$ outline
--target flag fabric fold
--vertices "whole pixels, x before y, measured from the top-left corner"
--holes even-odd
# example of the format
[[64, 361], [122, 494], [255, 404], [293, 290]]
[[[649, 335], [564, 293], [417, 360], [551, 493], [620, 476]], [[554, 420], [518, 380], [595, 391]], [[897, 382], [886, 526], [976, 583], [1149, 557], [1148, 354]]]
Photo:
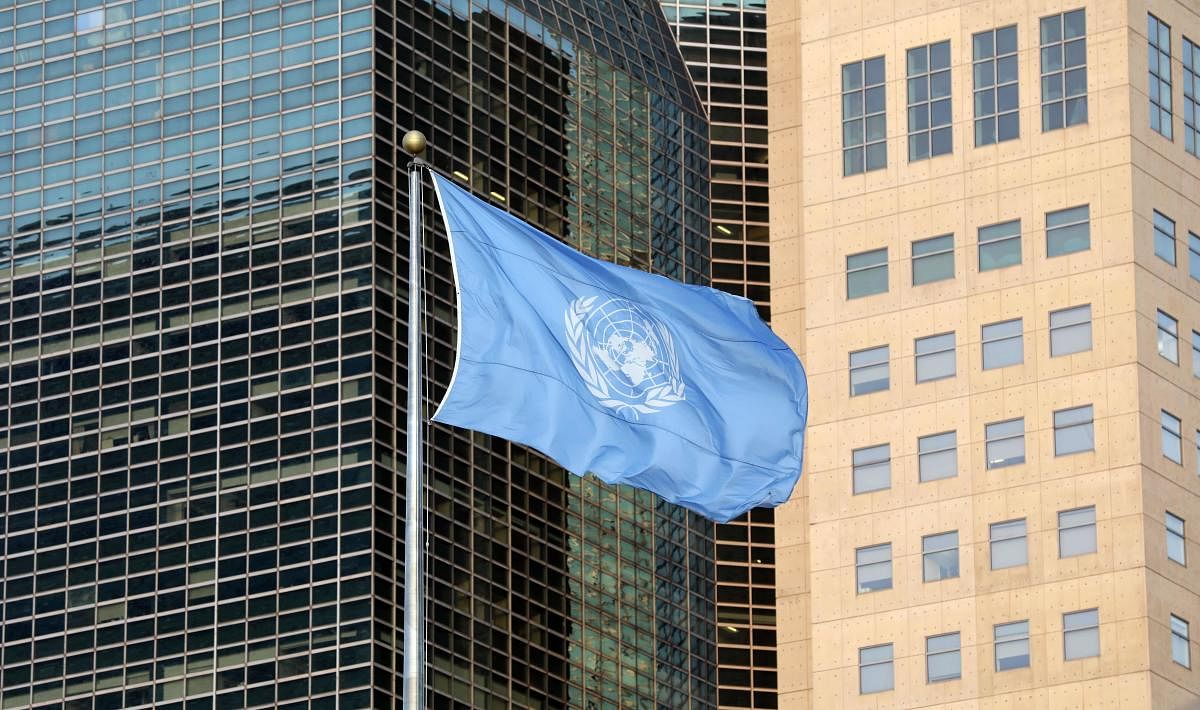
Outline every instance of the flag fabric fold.
[[590, 472], [609, 483], [623, 483], [643, 488], [722, 523], [755, 506], [775, 506], [787, 500], [801, 473], [808, 388], [801, 363], [784, 342], [762, 322], [751, 301], [588, 257], [470, 194], [448, 178], [432, 174], [450, 239], [458, 303], [458, 347], [454, 374], [433, 420], [506, 438], [541, 451], [577, 476]]

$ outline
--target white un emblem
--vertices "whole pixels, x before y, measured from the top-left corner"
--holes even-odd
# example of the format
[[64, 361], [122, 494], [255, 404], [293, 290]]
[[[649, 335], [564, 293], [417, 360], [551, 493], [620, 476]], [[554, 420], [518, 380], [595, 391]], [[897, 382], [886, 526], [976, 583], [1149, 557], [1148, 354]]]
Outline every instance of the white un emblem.
[[670, 333], [657, 321], [632, 302], [617, 298], [600, 301], [595, 295], [571, 301], [564, 314], [568, 349], [574, 365], [589, 391], [601, 404], [636, 421], [640, 414], [653, 414], [685, 399], [685, 389]]

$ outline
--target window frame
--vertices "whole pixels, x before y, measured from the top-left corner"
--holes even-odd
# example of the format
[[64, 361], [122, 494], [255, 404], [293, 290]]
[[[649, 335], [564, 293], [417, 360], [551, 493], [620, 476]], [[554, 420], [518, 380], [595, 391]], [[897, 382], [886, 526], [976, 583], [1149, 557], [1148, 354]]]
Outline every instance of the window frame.
[[[950, 39], [909, 48], [905, 53], [907, 125], [907, 152], [909, 163], [917, 162], [953, 153], [953, 118], [951, 68], [952, 64]], [[935, 50], [940, 52], [944, 49], [946, 65], [933, 66]], [[945, 80], [945, 95], [934, 96], [934, 82]], [[914, 52], [924, 52], [923, 70], [920, 64], [914, 69]], [[947, 113], [943, 122], [934, 124], [934, 114], [944, 108]], [[937, 151], [935, 136], [949, 141], [945, 148]], [[924, 144], [924, 154], [914, 155], [914, 148]], [[924, 88], [923, 98], [919, 89], [914, 99], [914, 88], [918, 88], [923, 84]], [[923, 127], [919, 125], [922, 109], [925, 118]], [[914, 128], [914, 117], [917, 124]]]
[[[1185, 668], [1190, 669], [1190, 649], [1189, 626], [1188, 622], [1182, 618], [1170, 613], [1169, 629], [1171, 637], [1171, 654], [1173, 662]], [[1182, 649], [1183, 661], [1177, 656], [1177, 651], [1180, 647], [1178, 641], [1182, 641]]]
[[1192, 373], [1194, 378], [1200, 378], [1200, 332], [1191, 331], [1192, 361]]
[[[887, 542], [855, 548], [856, 593], [860, 595], [889, 590], [894, 588], [894, 572], [891, 542]], [[870, 587], [864, 587], [862, 576], [864, 568], [871, 568], [886, 565], [887, 569], [886, 586]], [[863, 554], [886, 551], [886, 558], [862, 560]]]
[[[926, 482], [958, 477], [957, 436], [957, 430], [951, 430], [918, 437], [918, 482]], [[944, 475], [927, 476], [925, 468], [927, 461], [949, 452], [954, 462], [952, 473]], [[944, 441], [935, 441], [947, 436], [952, 439], [947, 446]], [[926, 450], [926, 441], [929, 446], [941, 446], [941, 448], [930, 448]]]
[[[1152, 13], [1147, 13], [1147, 31], [1148, 49], [1147, 56], [1154, 54], [1154, 62], [1148, 62], [1148, 81], [1149, 123], [1151, 129], [1173, 142], [1173, 87], [1171, 73], [1171, 26], [1162, 21]], [[1161, 100], [1165, 89], [1166, 101]], [[1161, 45], [1165, 36], [1165, 48]], [[1165, 62], [1165, 73], [1161, 70]], [[1166, 122], [1164, 130], [1163, 122], [1164, 118]]]
[[[1019, 61], [1020, 39], [1017, 24], [1012, 24], [971, 34], [972, 62], [972, 93], [974, 146], [978, 148], [1020, 138], [1020, 92], [1019, 88], [1020, 70]], [[1000, 110], [998, 93], [1000, 89], [1006, 89], [1013, 86], [1013, 106]], [[1013, 79], [999, 82], [999, 65], [1002, 60], [1011, 60]], [[997, 43], [1000, 33], [1012, 31], [1013, 47], [1002, 52], [998, 50]], [[1015, 134], [1001, 138], [1000, 124], [1002, 116], [1015, 122]], [[981, 54], [980, 45], [981, 38], [990, 34], [990, 49]], [[986, 103], [989, 90], [991, 94], [990, 111], [981, 101]], [[980, 80], [986, 73], [988, 82], [982, 84]]]
[[[846, 255], [846, 297], [848, 301], [888, 292], [890, 285], [890, 279], [887, 247]], [[883, 275], [883, 288], [879, 290], [857, 293], [852, 288], [852, 283], [855, 283], [855, 278], [880, 269]], [[872, 262], [865, 265], [851, 266], [851, 260], [882, 255], [882, 261], [877, 263]]]
[[[1152, 230], [1154, 237], [1154, 253], [1162, 260], [1172, 266], [1177, 266], [1176, 231], [1176, 221], [1157, 210], [1153, 210], [1152, 223]], [[1170, 251], [1170, 259], [1164, 254], [1168, 246]]]
[[[1182, 518], [1169, 511], [1164, 511], [1165, 550], [1167, 559], [1180, 565], [1186, 567], [1186, 521]], [[1181, 559], [1176, 559], [1171, 553], [1173, 541], [1177, 541]]]
[[[924, 383], [953, 378], [957, 375], [956, 340], [956, 335], [955, 331], [951, 331], [914, 339], [914, 373], [916, 384]], [[921, 377], [922, 363], [927, 364], [927, 370], [931, 360], [939, 364], [949, 352], [949, 371], [938, 373], [933, 376]], [[922, 352], [922, 347], [931, 348], [938, 348]], [[948, 337], [949, 346], [945, 345]]]
[[1200, 159], [1200, 46], [1187, 36], [1182, 35], [1182, 45], [1181, 64], [1183, 72], [1182, 80], [1184, 88], [1184, 143], [1185, 151]]
[[[913, 287], [955, 278], [955, 256], [954, 233], [948, 233], [911, 242], [912, 282]], [[934, 268], [942, 262], [936, 261], [934, 267], [926, 266], [931, 262], [945, 256], [949, 256], [949, 275], [932, 278], [924, 278], [918, 279], [918, 267]], [[924, 249], [926, 244], [937, 250], [918, 253], [919, 248]], [[941, 240], [949, 240], [949, 246], [944, 248]], [[935, 245], [931, 245], [932, 242], [939, 242]]]
[[[890, 390], [890, 346], [886, 344], [849, 352], [849, 389], [851, 397], [863, 396], [878, 392]], [[863, 391], [856, 391], [855, 380], [855, 374], [881, 366], [885, 369], [885, 378], [874, 380], [868, 380], [865, 384], [882, 382], [882, 385]], [[882, 354], [882, 359], [875, 359], [855, 364], [855, 356], [865, 357], [869, 354]]]
[[[1059, 559], [1063, 559], [1097, 553], [1098, 548], [1096, 506], [1092, 505], [1057, 512], [1058, 530], [1058, 553]], [[1091, 549], [1080, 548], [1080, 551], [1065, 552], [1065, 537], [1070, 538], [1072, 531], [1081, 531], [1091, 528]], [[1075, 516], [1076, 520], [1069, 517]]]
[[[985, 469], [989, 470], [1024, 464], [1026, 460], [1025, 434], [1024, 417], [1017, 417], [985, 424]], [[991, 453], [992, 445], [1010, 441], [1015, 439], [1021, 439], [1021, 455], [1018, 461], [1017, 457], [1001, 459], [995, 459], [1001, 463], [994, 463]], [[1019, 423], [1020, 427], [1019, 433], [1007, 433], [1005, 425], [1009, 425]]]
[[[1078, 660], [1087, 658], [1100, 657], [1101, 651], [1099, 628], [1100, 622], [1098, 608], [1092, 608], [1070, 612], [1066, 612], [1062, 614], [1063, 634], [1063, 655], [1064, 661]], [[1095, 635], [1095, 652], [1088, 655], [1068, 655], [1069, 639], [1085, 635]], [[1094, 615], [1094, 622], [1084, 615]], [[1069, 627], [1068, 620], [1071, 619], [1073, 625]]]
[[[961, 632], [955, 631], [926, 637], [926, 680], [928, 684], [944, 682], [961, 679], [962, 675], [961, 648]], [[945, 656], [950, 656], [958, 659], [957, 670], [953, 675], [934, 677], [932, 667], [934, 659]], [[934, 650], [933, 643], [944, 639], [948, 644], [953, 641], [954, 645]]]
[[[1044, 213], [1046, 238], [1045, 245], [1047, 258], [1055, 258], [1089, 250], [1091, 246], [1090, 235], [1090, 203]], [[1081, 226], [1085, 227], [1082, 240], [1083, 246], [1075, 248], [1051, 247], [1057, 238], [1068, 244], [1074, 239], [1079, 238], [1071, 231]], [[1075, 213], [1080, 210], [1084, 211], [1082, 219], [1051, 224], [1056, 220], [1076, 217]]]
[[[979, 273], [1018, 266], [1023, 264], [1022, 227], [1020, 218], [981, 226], [977, 230], [977, 249], [978, 269]], [[1016, 244], [1015, 259], [1011, 256], [997, 258], [992, 255], [994, 251], [1003, 254], [1003, 249], [1011, 248], [1012, 242]], [[984, 266], [986, 253], [987, 258], [995, 261], [993, 265]], [[1008, 231], [1014, 226], [1015, 232]]]
[[[1041, 17], [1039, 23], [1039, 37], [1041, 108], [1042, 133], [1088, 123], [1087, 58], [1086, 7]], [[1068, 45], [1082, 45], [1082, 64], [1068, 65]], [[1082, 30], [1080, 34], [1067, 37], [1068, 16], [1080, 16], [1082, 20]], [[1083, 92], [1070, 94], [1067, 91], [1068, 77], [1074, 73], [1075, 78], [1082, 74]], [[1052, 81], [1056, 76], [1060, 87], [1060, 95], [1047, 98], [1048, 80]], [[1082, 106], [1082, 119], [1069, 121], [1071, 113], [1067, 106]], [[1052, 55], [1058, 49], [1059, 66], [1047, 68], [1047, 58]], [[1056, 20], [1058, 27], [1057, 37], [1046, 35], [1050, 22]], [[1058, 125], [1049, 125], [1048, 118], [1053, 117], [1055, 108], [1059, 108]]]
[[[890, 443], [886, 443], [852, 449], [852, 493], [856, 495], [891, 489], [891, 466]], [[860, 474], [873, 473], [876, 468], [886, 469], [886, 485], [870, 488], [860, 487]], [[864, 460], [859, 460], [860, 456], [864, 457]]]
[[[1182, 420], [1163, 408], [1160, 412], [1161, 447], [1163, 456], [1174, 463], [1182, 465]], [[1167, 444], [1168, 436], [1173, 439], [1177, 452], [1177, 458], [1169, 455]]]
[[[1051, 357], [1061, 357], [1083, 352], [1087, 352], [1093, 350], [1093, 324], [1091, 303], [1055, 310], [1049, 312], [1049, 341]], [[1087, 347], [1070, 350], [1058, 351], [1056, 347], [1056, 343], [1069, 338], [1077, 329], [1082, 331], [1085, 327], [1087, 334]], [[1086, 318], [1080, 318], [1078, 313], [1086, 309]]]
[[[993, 639], [994, 667], [996, 672], [1002, 672], [1031, 667], [1030, 630], [1029, 619], [1017, 621], [1007, 622], [993, 625]], [[1017, 645], [1015, 644], [1023, 644], [1025, 663], [1021, 665], [1015, 665], [1005, 668], [1000, 667], [1001, 660], [1000, 650], [1001, 646]], [[1002, 637], [1002, 629], [1006, 632]], [[1008, 632], [1010, 626], [1013, 630]]]
[[[1156, 309], [1156, 347], [1159, 356], [1175, 365], [1179, 365], [1179, 353], [1178, 320], [1166, 312], [1160, 309]], [[1165, 344], [1169, 344], [1172, 351], [1171, 357], [1165, 354]]]
[[[885, 54], [845, 63], [841, 66], [842, 138], [843, 177], [862, 174], [887, 167], [887, 144], [886, 61]], [[878, 82], [867, 83], [868, 63], [880, 62], [882, 75]], [[868, 94], [877, 90], [882, 94], [880, 110], [867, 112]], [[851, 144], [847, 142], [849, 126], [856, 121], [862, 128], [859, 142]], [[868, 123], [873, 120], [882, 123], [881, 136], [873, 140], [868, 138]], [[868, 155], [874, 149], [882, 150], [882, 164], [870, 168]], [[849, 158], [856, 152], [861, 153], [861, 165], [852, 165]], [[856, 83], [847, 72], [857, 65], [858, 78]]]
[[[886, 643], [859, 648], [859, 695], [865, 695], [892, 691], [895, 687], [894, 664], [895, 657], [894, 652], [894, 647], [892, 643]], [[890, 682], [887, 686], [869, 690], [865, 690], [864, 677], [864, 669], [886, 665]], [[864, 657], [864, 652], [877, 650], [875, 649], [887, 649], [887, 660], [875, 660], [868, 663]]]
[[[1028, 524], [1026, 518], [1019, 518], [989, 524], [989, 564], [991, 570], [1011, 569], [1017, 567], [1027, 566], [1029, 562], [1028, 545]], [[1017, 540], [1021, 541], [1022, 558], [1019, 563], [996, 566], [996, 552], [997, 546], [1012, 542]], [[1018, 523], [1020, 527], [1020, 534], [1013, 534], [1007, 532], [1010, 527], [1014, 531]], [[997, 537], [997, 532], [1004, 531], [1005, 537]]]
[[[957, 578], [961, 576], [958, 530], [953, 530], [922, 536], [922, 577], [924, 583], [928, 583]], [[935, 562], [941, 558], [946, 553], [953, 553], [954, 563], [954, 575], [940, 575], [942, 565], [938, 564], [939, 575], [932, 578], [929, 573], [931, 559]], [[949, 536], [953, 536], [952, 545]], [[929, 547], [932, 545], [941, 545], [936, 547]]]
[[[1053, 411], [1054, 456], [1058, 457], [1095, 451], [1094, 408], [1092, 404], [1079, 406]], [[1087, 430], [1090, 447], [1065, 450], [1064, 442], [1060, 442], [1060, 434], [1064, 437], [1080, 428]]]
[[[981, 369], [985, 371], [1000, 369], [1023, 364], [1024, 358], [1024, 348], [1023, 317], [983, 324], [981, 328]], [[999, 364], [989, 364], [989, 352], [1009, 341], [1015, 341], [1017, 347], [1016, 360], [1010, 359]], [[1015, 334], [1008, 333], [996, 336], [995, 331], [1004, 327], [1011, 327], [1015, 324], [1017, 330]], [[991, 352], [991, 360], [996, 359], [996, 352]]]

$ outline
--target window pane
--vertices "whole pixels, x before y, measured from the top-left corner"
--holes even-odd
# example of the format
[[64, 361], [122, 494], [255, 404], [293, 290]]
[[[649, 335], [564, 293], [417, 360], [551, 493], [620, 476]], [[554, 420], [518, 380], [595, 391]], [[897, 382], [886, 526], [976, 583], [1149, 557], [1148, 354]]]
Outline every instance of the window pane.
[[1055, 443], [1055, 455], [1063, 455], [1094, 450], [1093, 411], [1091, 405], [1060, 411], [1054, 413]]
[[1153, 220], [1154, 244], [1155, 254], [1172, 266], [1176, 265], [1175, 242], [1175, 222], [1155, 210]]
[[1160, 413], [1162, 434], [1162, 452], [1164, 456], [1176, 463], [1182, 463], [1181, 448], [1181, 425], [1179, 419], [1164, 410]]
[[1089, 304], [1053, 312], [1050, 315], [1050, 329], [1051, 357], [1063, 356], [1092, 349], [1092, 340], [1091, 308]]
[[982, 329], [982, 366], [984, 370], [999, 368], [1018, 364], [1023, 361], [1022, 318], [986, 325]]
[[1000, 569], [1027, 564], [1026, 542], [1025, 538], [1026, 530], [1026, 520], [1021, 520], [992, 524], [988, 527], [990, 531], [991, 563], [992, 569]]
[[918, 440], [919, 448], [919, 478], [922, 482], [957, 476], [956, 431], [939, 434], [922, 437]]
[[850, 354], [850, 382], [851, 396], [855, 396], [888, 389], [890, 384], [888, 360], [888, 346], [883, 346]]
[[858, 593], [865, 593], [892, 588], [891, 544], [887, 543], [856, 550], [856, 576]]
[[1178, 364], [1178, 325], [1176, 319], [1160, 310], [1157, 314], [1157, 344], [1158, 354], [1174, 364]]
[[946, 235], [913, 242], [912, 253], [913, 285], [920, 285], [954, 277], [954, 270], [953, 235]]
[[1186, 564], [1186, 553], [1184, 525], [1184, 520], [1168, 512], [1165, 516], [1167, 558], [1181, 564]]
[[854, 493], [862, 493], [890, 488], [890, 445], [881, 445], [852, 451], [853, 475], [853, 487]]
[[929, 656], [927, 670], [929, 682], [935, 682], [956, 679], [961, 677], [961, 668], [960, 651], [934, 654]]
[[1029, 626], [1028, 621], [1019, 621], [994, 626], [996, 665], [997, 672], [1030, 666], [1029, 641]]
[[922, 382], [955, 376], [956, 368], [955, 339], [954, 333], [948, 333], [915, 340], [916, 366], [916, 382]]
[[1089, 206], [1085, 205], [1046, 214], [1047, 244], [1047, 256], [1051, 257], [1090, 249]]
[[988, 469], [1005, 466], [1021, 464], [1025, 461], [1024, 428], [1023, 418], [986, 425], [985, 429], [987, 464]]
[[1093, 628], [1065, 632], [1065, 660], [1071, 660], [1099, 656], [1099, 632], [1097, 628]]

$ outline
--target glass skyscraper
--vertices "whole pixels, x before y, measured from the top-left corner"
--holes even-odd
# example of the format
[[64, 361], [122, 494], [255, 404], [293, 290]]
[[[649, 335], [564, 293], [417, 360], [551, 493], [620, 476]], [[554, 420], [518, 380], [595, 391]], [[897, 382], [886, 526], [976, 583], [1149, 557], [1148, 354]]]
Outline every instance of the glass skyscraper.
[[[588, 253], [696, 283], [709, 279], [707, 129], [704, 113], [657, 5], [591, 1], [379, 4], [358, 0], [226, 0], [222, 2], [54, 0], [21, 4], [0, 0], [0, 490], [1, 708], [393, 707], [400, 692], [404, 476], [406, 180], [399, 135], [414, 127], [430, 136], [432, 165]], [[429, 432], [429, 704], [434, 707], [708, 707], [715, 703], [713, 525], [647, 493], [572, 477], [535, 453], [483, 435], [433, 426]], [[448, 251], [431, 199], [427, 207], [426, 405], [440, 398], [453, 362], [454, 308]]]

